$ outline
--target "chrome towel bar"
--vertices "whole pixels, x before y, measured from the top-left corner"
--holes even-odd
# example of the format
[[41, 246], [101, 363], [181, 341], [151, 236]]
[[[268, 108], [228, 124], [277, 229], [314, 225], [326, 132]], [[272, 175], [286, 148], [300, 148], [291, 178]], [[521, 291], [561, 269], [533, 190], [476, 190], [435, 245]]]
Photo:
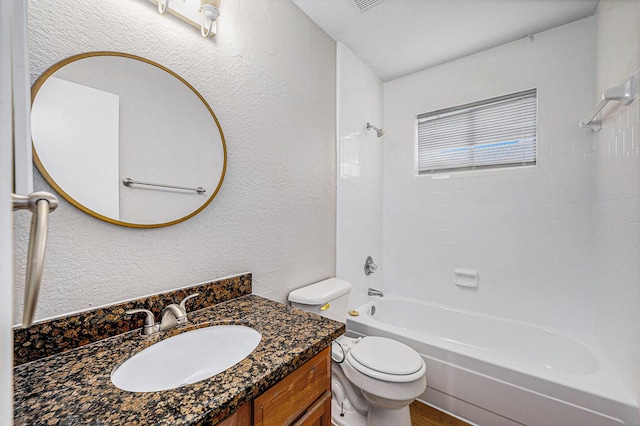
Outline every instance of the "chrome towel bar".
[[124, 186], [131, 187], [134, 185], [141, 185], [159, 187], [184, 190], [197, 192], [198, 194], [202, 194], [207, 191], [202, 187], [193, 188], [171, 185], [152, 183], [137, 181], [135, 181], [131, 178], [126, 178], [122, 180]]
[[631, 76], [626, 82], [619, 86], [614, 87], [607, 90], [603, 93], [601, 102], [597, 105], [595, 110], [592, 114], [590, 119], [580, 121], [580, 127], [587, 128], [591, 128], [595, 133], [601, 129], [601, 120], [595, 120], [595, 119], [605, 106], [611, 101], [617, 101], [622, 102], [622, 104], [626, 106], [631, 104], [636, 98], [636, 76]]
[[24, 209], [28, 209], [33, 213], [31, 222], [28, 253], [25, 288], [24, 304], [22, 324], [24, 328], [28, 327], [33, 324], [42, 275], [47, 238], [48, 218], [49, 213], [56, 209], [58, 205], [58, 200], [54, 195], [46, 192], [34, 192], [26, 196], [12, 194], [13, 210]]

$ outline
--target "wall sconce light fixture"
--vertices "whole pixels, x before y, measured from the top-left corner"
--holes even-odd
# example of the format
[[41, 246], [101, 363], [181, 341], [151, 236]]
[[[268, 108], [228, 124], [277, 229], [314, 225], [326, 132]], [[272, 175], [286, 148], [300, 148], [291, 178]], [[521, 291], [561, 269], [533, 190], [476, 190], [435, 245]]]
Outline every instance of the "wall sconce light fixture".
[[169, 0], [158, 0], [157, 3], [158, 11], [161, 15], [165, 15], [167, 12], [169, 8], [168, 9]]
[[[215, 24], [219, 15], [219, 10], [215, 5], [211, 4], [203, 4], [201, 7], [201, 13], [202, 17], [201, 26], [201, 35], [206, 38], [212, 33], [214, 22]], [[215, 33], [212, 34], [215, 35]]]
[[220, 15], [220, 5], [223, 0], [147, 0], [157, 5], [158, 11], [161, 15], [170, 14], [197, 28], [199, 28], [202, 36], [206, 38], [215, 36], [217, 31], [217, 20]]

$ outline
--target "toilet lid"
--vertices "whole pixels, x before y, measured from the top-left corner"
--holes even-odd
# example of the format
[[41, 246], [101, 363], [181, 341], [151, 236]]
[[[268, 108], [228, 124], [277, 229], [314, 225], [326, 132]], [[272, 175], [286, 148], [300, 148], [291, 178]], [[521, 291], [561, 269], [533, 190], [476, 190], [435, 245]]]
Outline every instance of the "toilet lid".
[[350, 350], [351, 357], [358, 363], [370, 369], [381, 373], [393, 375], [409, 375], [415, 373], [424, 368], [424, 362], [418, 353], [410, 347], [400, 342], [388, 338], [373, 336], [369, 336], [364, 338]]

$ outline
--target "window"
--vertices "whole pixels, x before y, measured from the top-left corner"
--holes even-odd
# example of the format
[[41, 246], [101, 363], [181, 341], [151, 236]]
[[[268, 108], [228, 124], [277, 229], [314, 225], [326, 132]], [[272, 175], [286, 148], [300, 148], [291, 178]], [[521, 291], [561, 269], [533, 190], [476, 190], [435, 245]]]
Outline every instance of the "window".
[[495, 167], [536, 165], [537, 125], [537, 89], [525, 91], [464, 105], [417, 115], [417, 138], [418, 174], [426, 174], [441, 171], [472, 170]]

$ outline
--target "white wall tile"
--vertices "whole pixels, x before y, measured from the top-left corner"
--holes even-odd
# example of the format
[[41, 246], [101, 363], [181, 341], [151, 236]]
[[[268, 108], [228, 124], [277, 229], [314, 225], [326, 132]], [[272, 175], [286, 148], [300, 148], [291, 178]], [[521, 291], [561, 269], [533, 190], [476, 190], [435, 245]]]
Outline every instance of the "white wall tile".
[[[582, 332], [593, 332], [594, 305], [593, 294], [593, 216], [594, 148], [592, 132], [579, 128], [577, 124], [595, 103], [595, 93], [587, 88], [595, 88], [595, 19], [588, 19], [537, 35], [532, 42], [523, 40], [493, 49], [384, 84], [385, 125], [389, 144], [385, 145], [383, 194], [385, 258], [384, 285], [397, 293], [424, 296], [429, 300]], [[435, 179], [425, 176], [416, 177], [413, 172], [414, 144], [413, 117], [417, 114], [530, 88], [538, 87], [539, 109], [539, 131], [538, 166], [474, 172], [450, 173], [449, 179]], [[476, 268], [482, 271], [480, 287], [474, 291], [465, 291], [454, 286], [453, 267]], [[414, 247], [423, 247], [418, 259], [412, 252]]]
[[[533, 42], [521, 40], [384, 84], [384, 118], [386, 126], [382, 191], [383, 236], [375, 241], [384, 240], [384, 291], [510, 317], [587, 334], [596, 334], [631, 391], [640, 394], [640, 112], [639, 101], [611, 115], [600, 134], [576, 125], [590, 113], [603, 90], [620, 83], [640, 68], [640, 1], [602, 0], [596, 17], [536, 35]], [[420, 113], [530, 88], [538, 87], [539, 101], [538, 165], [530, 168], [453, 173], [446, 180], [414, 175], [413, 117]], [[338, 274], [358, 274], [354, 267], [350, 273], [345, 264], [358, 261], [357, 251], [372, 244], [362, 237], [374, 227], [379, 216], [375, 213], [377, 176], [373, 174], [358, 186], [375, 192], [354, 190], [347, 184], [337, 187], [346, 207], [338, 203], [338, 226], [351, 241], [342, 243], [351, 253], [343, 259], [338, 255]], [[481, 270], [481, 283], [479, 289], [460, 289], [453, 284], [453, 270], [456, 266]], [[355, 76], [368, 73], [357, 64], [347, 71]], [[347, 116], [363, 108], [354, 103], [347, 107]], [[379, 113], [375, 104], [370, 114]]]
[[[366, 291], [368, 287], [383, 289], [382, 278], [383, 263], [382, 248], [382, 155], [385, 138], [377, 138], [375, 132], [366, 130], [366, 123], [369, 122], [377, 127], [384, 128], [382, 109], [382, 83], [371, 71], [342, 44], [338, 42], [337, 51], [337, 96], [338, 156], [337, 197], [336, 276], [352, 283], [351, 304], [354, 308], [366, 301]], [[366, 276], [363, 269], [366, 257], [372, 256], [379, 269], [376, 273]], [[348, 174], [340, 174], [340, 170], [349, 170]]]
[[[596, 269], [595, 273], [596, 315], [596, 335], [625, 383], [637, 398], [640, 394], [640, 158], [638, 154], [638, 100], [626, 108], [616, 104], [610, 106], [601, 131], [596, 134], [595, 177], [595, 220], [594, 225]], [[621, 84], [632, 74], [640, 78], [640, 1], [621, 2], [609, 0], [602, 0], [596, 13], [598, 31], [597, 44], [597, 83], [595, 91], [598, 97], [606, 89]]]

